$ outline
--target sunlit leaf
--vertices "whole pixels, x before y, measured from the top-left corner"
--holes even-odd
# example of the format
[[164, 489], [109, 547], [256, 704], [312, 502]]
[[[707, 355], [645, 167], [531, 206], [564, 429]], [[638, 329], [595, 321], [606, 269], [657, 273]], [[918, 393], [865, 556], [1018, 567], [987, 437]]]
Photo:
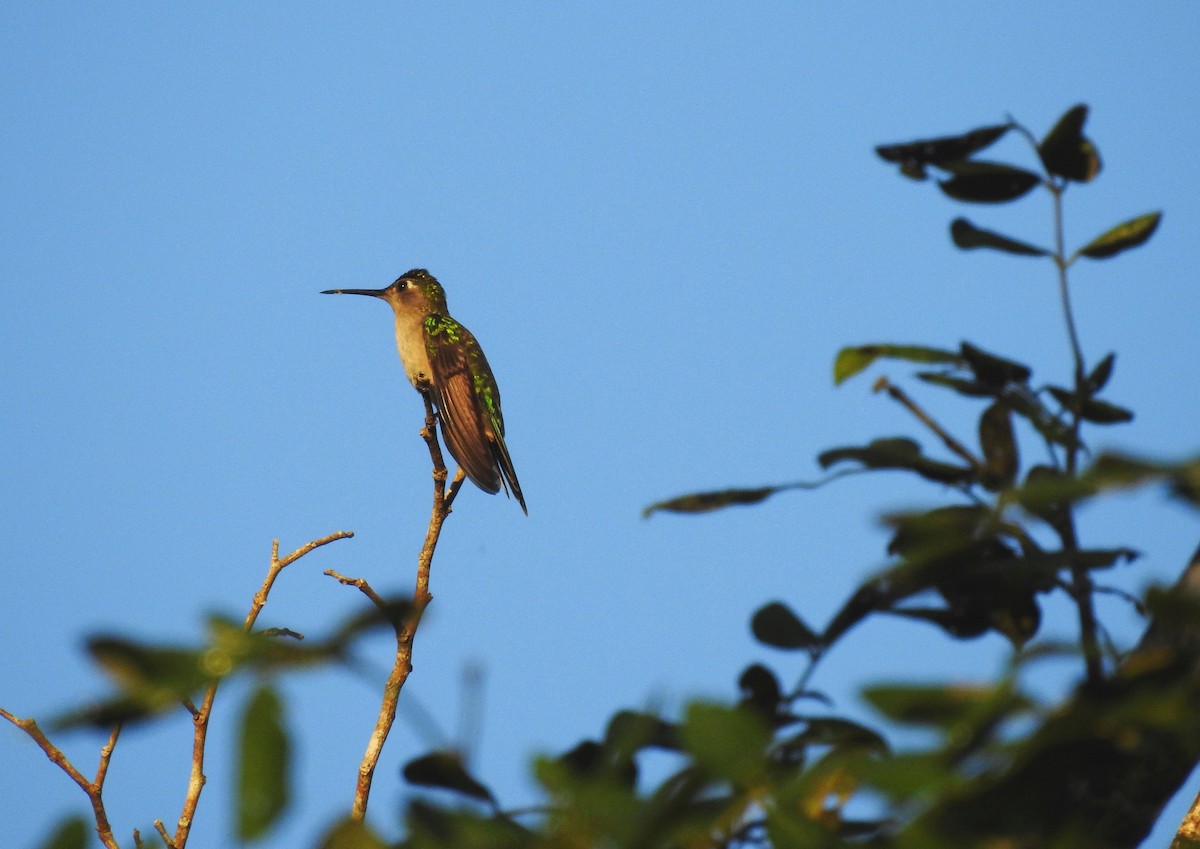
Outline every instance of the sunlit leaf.
[[235, 798], [237, 833], [241, 840], [259, 839], [268, 832], [288, 805], [291, 755], [289, 738], [283, 722], [283, 706], [273, 688], [262, 686], [251, 696], [241, 717], [240, 730], [237, 793]]
[[1124, 222], [1102, 234], [1077, 251], [1078, 255], [1094, 259], [1108, 258], [1143, 244], [1153, 235], [1161, 220], [1162, 212], [1152, 212]]
[[493, 802], [493, 796], [489, 789], [470, 775], [458, 754], [450, 751], [439, 751], [409, 761], [403, 768], [403, 777], [411, 784], [448, 790], [485, 802]]
[[999, 163], [967, 161], [945, 165], [953, 176], [938, 183], [943, 192], [954, 199], [967, 202], [990, 203], [1007, 202], [1021, 197], [1042, 181], [1038, 175], [1023, 169]]
[[1088, 182], [1098, 174], [1101, 168], [1101, 162], [1095, 146], [1081, 131], [1088, 115], [1088, 106], [1081, 104], [1073, 107], [1064, 114], [1039, 145], [1039, 155], [1048, 172], [1074, 181]]
[[736, 505], [748, 505], [760, 503], [783, 487], [763, 487], [750, 489], [738, 488], [689, 494], [654, 503], [643, 509], [642, 514], [643, 518], [647, 518], [657, 512], [668, 512], [694, 514], [714, 511]]
[[861, 695], [872, 707], [891, 720], [904, 724], [944, 728], [962, 721], [978, 710], [995, 702], [997, 695], [997, 687], [962, 684], [930, 685], [881, 685], [865, 687]]
[[798, 649], [812, 650], [820, 645], [820, 638], [793, 611], [781, 602], [771, 602], [757, 610], [751, 621], [752, 633], [758, 641], [770, 646], [787, 650]]
[[965, 250], [980, 248], [988, 248], [1016, 255], [1037, 256], [1046, 256], [1049, 252], [1044, 249], [1039, 248], [992, 231], [978, 228], [966, 219], [959, 217], [951, 223], [950, 230], [953, 242], [958, 247]]
[[56, 826], [53, 832], [39, 845], [37, 849], [88, 849], [92, 844], [92, 839], [95, 833], [94, 827], [81, 817], [77, 816], [70, 816], [60, 821]]
[[1000, 138], [1010, 129], [1010, 124], [982, 127], [957, 136], [947, 136], [896, 144], [880, 145], [874, 149], [883, 160], [912, 168], [921, 164], [941, 165], [947, 162], [963, 160], [978, 151], [987, 147]]
[[870, 366], [876, 360], [882, 358], [891, 358], [926, 364], [949, 363], [957, 363], [961, 360], [956, 352], [921, 346], [886, 344], [873, 344], [843, 348], [837, 355], [834, 366], [834, 374], [835, 386]]

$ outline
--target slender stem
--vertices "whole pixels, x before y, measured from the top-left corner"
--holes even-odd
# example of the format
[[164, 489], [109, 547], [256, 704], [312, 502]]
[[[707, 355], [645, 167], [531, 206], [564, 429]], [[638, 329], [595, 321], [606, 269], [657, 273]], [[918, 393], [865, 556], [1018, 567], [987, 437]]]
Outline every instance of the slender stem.
[[[1071, 405], [1071, 441], [1066, 447], [1066, 474], [1073, 477], [1078, 471], [1081, 419], [1080, 404], [1084, 395], [1086, 378], [1085, 363], [1075, 323], [1070, 299], [1064, 236], [1064, 220], [1062, 196], [1065, 185], [1048, 178], [1046, 182], [1053, 200], [1055, 247], [1053, 258], [1057, 269], [1060, 297], [1074, 361], [1074, 393], [1077, 403]], [[1087, 683], [1097, 686], [1103, 679], [1102, 659], [1094, 601], [1094, 586], [1088, 569], [1081, 565], [1072, 565], [1070, 592], [1078, 608], [1081, 646], [1084, 655]], [[1074, 511], [1068, 509], [1065, 522], [1058, 531], [1065, 551], [1073, 554], [1079, 550]]]
[[[173, 838], [169, 837], [161, 821], [155, 820], [155, 827], [169, 849], [184, 849], [190, 834], [194, 815], [206, 780], [204, 764], [208, 725], [220, 680], [216, 679], [209, 684], [199, 707], [189, 706], [193, 720], [193, 752], [188, 784], [183, 807]], [[273, 540], [270, 564], [267, 575], [254, 597], [243, 626], [247, 633], [251, 631], [261, 611], [265, 605], [270, 591], [282, 570], [311, 551], [336, 540], [353, 537], [353, 532], [338, 531], [319, 539], [311, 541], [282, 558], [279, 557], [279, 540]]]
[[[415, 635], [424, 611], [432, 600], [429, 588], [431, 564], [443, 523], [450, 513], [452, 501], [462, 484], [464, 475], [460, 468], [447, 494], [447, 472], [436, 432], [436, 415], [428, 392], [422, 392], [426, 410], [425, 424], [421, 434], [429, 449], [433, 468], [434, 493], [429, 525], [418, 559], [412, 614], [396, 625], [396, 653], [392, 669], [385, 683], [379, 713], [358, 771], [351, 817], [360, 821], [365, 818], [375, 771], [384, 745], [395, 720], [400, 693], [412, 669], [412, 654]], [[383, 600], [360, 579], [350, 581], [379, 606]]]
[[1055, 247], [1054, 260], [1057, 268], [1060, 297], [1074, 360], [1076, 388], [1082, 387], [1085, 377], [1084, 359], [1074, 319], [1071, 305], [1067, 275], [1067, 262], [1065, 253], [1062, 199], [1063, 186], [1051, 181], [1047, 185], [1051, 193], [1054, 211]]

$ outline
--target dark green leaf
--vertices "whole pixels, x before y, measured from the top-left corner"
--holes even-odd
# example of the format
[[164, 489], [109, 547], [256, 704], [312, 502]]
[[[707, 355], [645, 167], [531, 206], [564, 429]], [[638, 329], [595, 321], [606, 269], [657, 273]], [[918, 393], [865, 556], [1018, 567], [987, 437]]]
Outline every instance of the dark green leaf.
[[1003, 398], [1013, 412], [1027, 419], [1045, 439], [1052, 443], [1066, 447], [1079, 447], [1079, 442], [1070, 426], [1048, 410], [1038, 397], [1026, 385], [1010, 386], [1003, 391]]
[[1033, 371], [1027, 366], [989, 353], [965, 341], [960, 346], [960, 353], [977, 379], [983, 384], [1000, 388], [1010, 382], [1021, 384], [1026, 383]]
[[997, 390], [978, 381], [959, 377], [939, 372], [919, 372], [914, 376], [923, 381], [938, 386], [946, 387], [967, 397], [995, 397]]
[[387, 849], [387, 845], [370, 827], [360, 820], [349, 818], [341, 821], [325, 834], [318, 845], [318, 849]]
[[118, 701], [126, 704], [131, 710], [130, 718], [150, 715], [175, 706], [211, 681], [230, 672], [234, 661], [221, 651], [199, 652], [181, 648], [140, 644], [122, 637], [99, 635], [89, 638], [87, 645], [89, 653], [123, 691]]
[[1011, 126], [1006, 124], [979, 128], [958, 136], [948, 136], [897, 144], [881, 145], [876, 147], [877, 154], [883, 159], [911, 169], [923, 164], [941, 165], [947, 162], [962, 160], [992, 144], [1006, 133]]
[[1016, 255], [1039, 256], [1047, 255], [1048, 251], [1008, 237], [995, 232], [975, 227], [969, 220], [960, 217], [951, 222], [951, 235], [955, 245], [962, 249], [989, 248]]
[[1109, 353], [1092, 371], [1086, 379], [1086, 384], [1090, 395], [1094, 395], [1100, 391], [1108, 382], [1112, 374], [1115, 362], [1115, 353]]
[[690, 494], [654, 503], [643, 509], [642, 516], [646, 518], [659, 511], [691, 514], [709, 512], [735, 505], [749, 505], [759, 503], [780, 490], [782, 487], [763, 487], [751, 489], [740, 489], [736, 488], [717, 491]]
[[944, 685], [876, 685], [865, 688], [862, 694], [865, 700], [880, 713], [898, 723], [922, 726], [947, 727], [961, 721], [971, 713], [995, 699], [997, 690], [993, 687], [962, 684]]
[[1077, 251], [1078, 255], [1094, 259], [1108, 258], [1143, 244], [1153, 235], [1161, 220], [1162, 213], [1154, 212], [1126, 221], [1102, 234]]
[[1043, 164], [1050, 173], [1078, 182], [1089, 182], [1099, 173], [1101, 166], [1099, 155], [1093, 143], [1081, 133], [1088, 114], [1088, 106], [1080, 104], [1067, 111], [1042, 141], [1038, 149]]
[[971, 478], [975, 471], [971, 469], [933, 460], [921, 454], [919, 443], [904, 437], [878, 439], [863, 447], [853, 446], [831, 449], [819, 454], [818, 461], [823, 468], [827, 468], [839, 462], [850, 461], [861, 463], [865, 468], [876, 469], [910, 470], [927, 479], [942, 483], [957, 483]]
[[766, 750], [771, 738], [770, 729], [760, 716], [748, 710], [709, 703], [694, 702], [687, 706], [681, 732], [686, 749], [692, 753], [698, 765], [713, 775], [729, 780], [737, 787], [753, 786], [761, 781], [764, 775]]
[[39, 845], [39, 849], [87, 849], [92, 843], [92, 837], [95, 833], [94, 827], [81, 817], [77, 816], [70, 816], [60, 821], [56, 826], [54, 831]]
[[812, 650], [819, 647], [820, 639], [797, 615], [781, 602], [772, 602], [757, 610], [751, 621], [752, 633], [758, 641], [773, 647], [787, 650], [798, 649]]
[[1009, 409], [1002, 402], [995, 402], [988, 407], [981, 416], [979, 427], [979, 438], [985, 462], [985, 472], [982, 483], [989, 491], [996, 491], [1011, 485], [1017, 473], [1019, 464], [1018, 451], [1013, 431]]
[[1037, 497], [1041, 492], [1061, 487], [1070, 480], [1063, 472], [1050, 466], [1040, 465], [1030, 469], [1026, 477], [1024, 484], [1018, 494], [1018, 499], [1024, 508], [1044, 521], [1063, 538], [1070, 531], [1070, 518], [1069, 505], [1060, 501]]
[[917, 513], [907, 513], [888, 517], [888, 523], [897, 529], [888, 546], [888, 553], [912, 559], [925, 551], [955, 551], [972, 544], [981, 538], [991, 516], [990, 510], [984, 505], [975, 504], [971, 505], [951, 505]]
[[834, 367], [834, 375], [835, 385], [839, 385], [847, 379], [862, 371], [879, 358], [891, 358], [926, 364], [941, 363], [959, 363], [959, 355], [951, 351], [920, 346], [888, 344], [873, 344], [860, 346], [843, 348], [836, 357]]
[[998, 163], [967, 161], [944, 166], [955, 176], [937, 183], [943, 192], [954, 199], [967, 202], [990, 203], [1000, 203], [1014, 200], [1024, 195], [1042, 181], [1038, 175], [1023, 169]]
[[290, 745], [282, 714], [283, 708], [278, 696], [272, 688], [263, 685], [251, 696], [241, 718], [236, 806], [237, 835], [242, 840], [254, 840], [267, 833], [288, 805], [290, 772]]
[[489, 789], [470, 775], [458, 754], [450, 751], [440, 751], [411, 760], [403, 767], [403, 777], [411, 784], [448, 790], [485, 802], [493, 802], [493, 796]]

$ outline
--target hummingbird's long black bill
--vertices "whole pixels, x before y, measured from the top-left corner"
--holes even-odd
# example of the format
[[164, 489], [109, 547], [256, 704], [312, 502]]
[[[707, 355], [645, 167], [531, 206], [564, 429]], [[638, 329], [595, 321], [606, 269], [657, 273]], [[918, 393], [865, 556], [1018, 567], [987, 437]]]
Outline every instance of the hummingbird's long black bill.
[[324, 290], [320, 294], [346, 294], [363, 295], [377, 297], [384, 297], [387, 290], [383, 289], [336, 289], [334, 290]]

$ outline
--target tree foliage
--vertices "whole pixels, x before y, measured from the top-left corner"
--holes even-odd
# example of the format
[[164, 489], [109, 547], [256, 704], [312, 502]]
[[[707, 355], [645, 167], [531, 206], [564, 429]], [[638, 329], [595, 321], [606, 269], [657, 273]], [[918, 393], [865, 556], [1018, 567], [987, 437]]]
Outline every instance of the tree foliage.
[[[807, 622], [797, 600], [773, 599], [751, 614], [750, 629], [760, 644], [783, 653], [779, 670], [755, 663], [742, 670], [727, 702], [693, 701], [677, 718], [619, 709], [600, 733], [534, 766], [543, 797], [535, 809], [511, 811], [455, 751], [432, 751], [410, 759], [402, 773], [412, 786], [433, 791], [406, 804], [404, 834], [387, 840], [364, 823], [360, 812], [330, 826], [312, 845], [327, 849], [379, 847], [851, 847], [1125, 847], [1137, 845], [1200, 757], [1200, 550], [1174, 587], [1155, 587], [1133, 602], [1146, 614], [1147, 630], [1139, 643], [1120, 652], [1110, 645], [1094, 604], [1105, 570], [1138, 557], [1129, 547], [1096, 547], [1079, 538], [1076, 519], [1080, 505], [1113, 490], [1157, 484], [1192, 506], [1200, 505], [1200, 458], [1175, 463], [1089, 449], [1102, 430], [1132, 420], [1134, 412], [1106, 393], [1117, 355], [1086, 360], [1075, 329], [1068, 273], [1079, 259], [1106, 260], [1146, 243], [1162, 220], [1158, 212], [1129, 217], [1072, 251], [1062, 243], [1062, 204], [1067, 187], [1096, 180], [1102, 164], [1095, 144], [1084, 133], [1087, 107], [1073, 106], [1041, 139], [1013, 120], [961, 133], [875, 148], [879, 156], [913, 181], [932, 181], [953, 202], [1007, 204], [1043, 191], [1050, 198], [1057, 226], [1044, 246], [955, 217], [948, 230], [956, 247], [1045, 260], [1061, 295], [1072, 358], [1069, 381], [1039, 383], [1033, 366], [966, 341], [936, 345], [873, 343], [846, 347], [834, 356], [833, 382], [842, 385], [885, 363], [913, 370], [901, 384], [880, 376], [873, 385], [915, 421], [929, 444], [904, 434], [830, 448], [817, 455], [826, 480], [695, 493], [657, 502], [644, 511], [694, 514], [759, 503], [777, 493], [826, 484], [845, 474], [901, 473], [931, 485], [932, 506], [888, 517], [887, 566], [863, 581], [822, 628]], [[293, 632], [269, 632], [215, 618], [203, 646], [150, 646], [112, 635], [92, 638], [89, 652], [117, 685], [113, 698], [63, 718], [64, 723], [110, 726], [151, 720], [236, 675], [258, 678], [241, 716], [237, 831], [247, 841], [267, 834], [287, 809], [290, 762], [286, 701], [269, 680], [300, 667], [343, 662], [352, 643], [377, 626], [410, 637], [423, 605], [374, 597], [374, 606], [325, 638], [298, 643]], [[954, 642], [999, 633], [1012, 645], [1010, 663], [996, 679], [972, 683], [874, 682], [861, 691], [881, 720], [875, 728], [835, 714], [810, 685], [830, 647], [875, 615], [933, 625]], [[1023, 671], [1047, 657], [1078, 659], [1079, 680], [1057, 700], [1040, 699], [1022, 686]], [[975, 433], [953, 434], [916, 401], [917, 392], [947, 393], [978, 409]], [[1066, 645], [1041, 639], [1046, 598], [1064, 595], [1076, 611], [1078, 640]], [[982, 153], [1010, 132], [1028, 140], [1034, 166], [980, 159]], [[63, 822], [45, 846], [83, 847], [88, 839], [79, 819]], [[897, 750], [887, 739], [893, 727], [923, 729], [927, 745]], [[665, 778], [643, 774], [648, 752], [666, 753], [674, 766]], [[34, 736], [37, 724], [4, 714]], [[1046, 461], [1029, 463], [1037, 444]]]

